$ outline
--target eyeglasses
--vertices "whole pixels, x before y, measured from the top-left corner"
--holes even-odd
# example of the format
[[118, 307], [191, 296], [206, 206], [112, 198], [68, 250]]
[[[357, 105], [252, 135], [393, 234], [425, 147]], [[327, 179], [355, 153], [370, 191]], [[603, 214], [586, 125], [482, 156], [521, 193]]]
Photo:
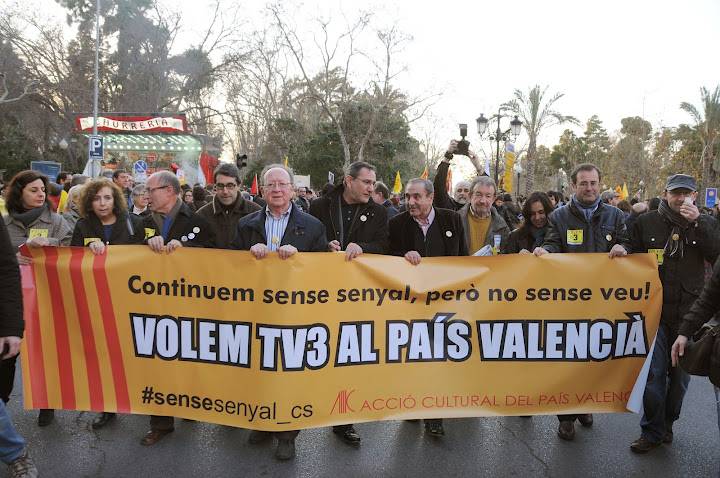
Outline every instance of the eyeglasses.
[[153, 188], [146, 188], [146, 190], [145, 194], [151, 194], [156, 191], [170, 187], [170, 185], [163, 185], [165, 186], [160, 186]]
[[226, 189], [230, 191], [234, 190], [238, 185], [235, 183], [229, 183], [225, 184], [221, 183], [216, 183], [215, 185], [215, 189], [218, 190], [222, 190]]
[[291, 183], [283, 182], [273, 182], [275, 183], [270, 183], [265, 185], [264, 187], [271, 190], [276, 189], [280, 190], [287, 189], [290, 185], [291, 187]]

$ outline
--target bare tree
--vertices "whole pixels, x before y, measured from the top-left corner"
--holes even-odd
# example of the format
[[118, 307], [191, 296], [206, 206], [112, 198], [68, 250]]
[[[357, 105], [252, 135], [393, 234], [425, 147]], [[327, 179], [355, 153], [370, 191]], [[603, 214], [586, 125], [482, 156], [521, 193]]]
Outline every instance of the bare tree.
[[27, 96], [36, 92], [36, 88], [37, 82], [33, 80], [28, 82], [24, 87], [23, 92], [18, 96], [9, 98], [10, 91], [7, 85], [7, 79], [4, 73], [0, 73], [0, 78], [2, 81], [3, 92], [0, 96], [0, 104], [6, 104], [15, 102], [20, 100]]

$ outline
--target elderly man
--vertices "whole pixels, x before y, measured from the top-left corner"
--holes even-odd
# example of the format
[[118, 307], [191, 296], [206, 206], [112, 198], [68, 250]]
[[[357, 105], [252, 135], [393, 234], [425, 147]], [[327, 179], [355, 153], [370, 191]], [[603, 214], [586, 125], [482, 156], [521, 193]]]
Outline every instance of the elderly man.
[[657, 255], [660, 280], [663, 286], [663, 301], [662, 312], [643, 398], [644, 413], [640, 423], [642, 435], [630, 445], [632, 452], [645, 453], [673, 440], [672, 425], [679, 417], [683, 400], [690, 378], [680, 367], [671, 367], [670, 350], [677, 337], [681, 321], [703, 289], [704, 283], [705, 262], [714, 263], [720, 253], [720, 247], [715, 220], [708, 215], [701, 215], [694, 203], [697, 196], [697, 184], [692, 176], [677, 174], [668, 178], [659, 209], [638, 217], [631, 232], [633, 253], [651, 252]]
[[240, 194], [240, 176], [238, 168], [234, 165], [229, 163], [222, 163], [215, 169], [213, 177], [215, 193], [210, 202], [198, 210], [197, 214], [207, 220], [214, 232], [215, 242], [212, 247], [223, 249], [229, 249], [237, 231], [237, 227], [239, 220], [251, 213], [262, 209], [256, 203], [243, 199]]
[[[152, 212], [144, 220], [145, 233], [148, 245], [152, 251], [159, 253], [170, 253], [182, 247], [207, 247], [214, 242], [214, 235], [212, 229], [205, 219], [195, 213], [180, 199], [179, 195], [181, 190], [178, 178], [169, 171], [162, 171], [151, 174], [146, 183], [146, 194], [149, 199], [149, 206]], [[174, 430], [174, 418], [169, 416], [154, 416], [150, 417], [150, 428], [141, 441], [141, 445], [152, 446]], [[97, 419], [103, 420], [103, 415]]]
[[[390, 249], [392, 255], [401, 256], [414, 265], [420, 264], [422, 257], [455, 256], [467, 255], [465, 236], [459, 214], [455, 211], [433, 207], [434, 191], [433, 183], [427, 180], [417, 178], [409, 181], [406, 186], [405, 194], [407, 210], [395, 216], [389, 221]], [[444, 435], [442, 419], [426, 419], [425, 424], [425, 431], [432, 436], [439, 437]]]
[[[434, 203], [435, 207], [457, 210], [461, 209], [470, 200], [470, 181], [460, 181], [454, 186], [452, 199], [446, 192], [446, 185], [450, 163], [453, 158], [458, 146], [457, 140], [452, 140], [443, 159], [438, 165], [434, 181]], [[480, 170], [478, 160], [475, 154], [470, 149], [468, 155], [474, 166]]]
[[[550, 216], [550, 228], [546, 234], [543, 246], [535, 248], [534, 253], [538, 257], [548, 253], [596, 253], [601, 252], [608, 253], [610, 258], [625, 256], [631, 250], [629, 236], [625, 223], [625, 217], [622, 210], [601, 202], [600, 193], [601, 171], [593, 164], [585, 163], [576, 167], [571, 175], [572, 185], [575, 193], [568, 204], [557, 208]], [[585, 428], [593, 425], [593, 417], [590, 413], [580, 415], [559, 415], [558, 437], [565, 440], [573, 440], [575, 435], [574, 422], [576, 418]]]
[[[322, 223], [314, 217], [302, 211], [292, 203], [293, 189], [293, 176], [289, 169], [279, 164], [266, 166], [262, 174], [263, 196], [268, 204], [265, 208], [243, 217], [238, 224], [236, 236], [232, 243], [232, 249], [249, 250], [256, 259], [260, 260], [272, 253], [277, 253], [281, 259], [287, 259], [298, 252], [325, 252], [328, 248], [325, 229]], [[274, 435], [278, 442], [275, 455], [278, 460], [287, 460], [295, 457], [295, 439], [299, 432], [298, 430], [273, 433], [253, 430], [248, 440], [252, 444], [258, 444], [268, 440]]]
[[[342, 183], [327, 194], [310, 204], [310, 214], [319, 219], [325, 227], [330, 251], [344, 251], [347, 260], [351, 260], [365, 252], [370, 253], [383, 254], [387, 253], [387, 212], [384, 206], [373, 201], [372, 197], [376, 181], [375, 167], [365, 162], [354, 162], [349, 166]], [[333, 426], [333, 432], [346, 443], [352, 445], [359, 445], [361, 439], [352, 424]]]
[[493, 206], [497, 193], [497, 188], [493, 180], [486, 176], [478, 176], [471, 183], [470, 188], [471, 194], [469, 202], [458, 211], [460, 215], [465, 233], [469, 253], [474, 254], [488, 244], [492, 249], [492, 254], [497, 254], [508, 240], [511, 231], [505, 221]]

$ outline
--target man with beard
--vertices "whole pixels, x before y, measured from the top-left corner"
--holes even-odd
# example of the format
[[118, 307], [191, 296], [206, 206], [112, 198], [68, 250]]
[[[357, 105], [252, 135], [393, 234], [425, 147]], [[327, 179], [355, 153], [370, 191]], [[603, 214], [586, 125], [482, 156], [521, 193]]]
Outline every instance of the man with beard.
[[[443, 160], [439, 163], [433, 183], [435, 193], [434, 206], [436, 207], [454, 210], [459, 210], [469, 201], [470, 195], [470, 181], [461, 181], [456, 184], [453, 191], [454, 197], [450, 197], [446, 191], [446, 185], [450, 163], [453, 158], [458, 145], [457, 140], [451, 140], [450, 144]], [[477, 158], [475, 154], [469, 150], [468, 156], [477, 168]]]
[[[411, 180], [407, 183], [405, 192], [406, 204], [406, 210], [392, 218], [389, 223], [390, 241], [390, 254], [397, 256], [401, 256], [414, 265], [420, 264], [422, 257], [459, 256], [467, 255], [467, 248], [462, 223], [457, 212], [450, 210], [433, 207], [434, 191], [433, 184], [427, 180], [417, 178]], [[442, 419], [425, 419], [425, 430], [429, 435], [439, 437], [444, 435], [444, 429]]]
[[229, 163], [222, 163], [215, 169], [213, 177], [215, 194], [210, 202], [199, 209], [196, 213], [205, 219], [213, 229], [215, 240], [211, 247], [221, 249], [229, 249], [237, 231], [237, 223], [243, 217], [262, 208], [256, 203], [243, 199], [240, 194], [240, 177], [238, 168], [234, 165]]
[[[631, 250], [629, 237], [623, 212], [615, 207], [601, 202], [600, 193], [601, 171], [593, 164], [585, 163], [576, 167], [571, 175], [572, 185], [575, 192], [569, 203], [556, 209], [550, 216], [550, 227], [545, 236], [544, 244], [533, 251], [537, 257], [550, 253], [596, 253], [601, 252], [608, 253], [610, 258], [626, 256]], [[576, 418], [585, 428], [593, 425], [593, 414], [558, 415], [559, 421], [558, 436], [565, 440], [573, 440], [575, 435], [574, 422]]]
[[633, 253], [650, 252], [657, 254], [660, 279], [663, 287], [663, 306], [643, 399], [644, 413], [640, 423], [642, 435], [629, 446], [634, 453], [646, 453], [673, 440], [672, 425], [679, 417], [683, 400], [690, 378], [681, 368], [671, 366], [670, 350], [677, 337], [680, 324], [703, 289], [705, 262], [714, 263], [720, 252], [720, 242], [717, 234], [716, 221], [708, 215], [701, 215], [694, 203], [697, 197], [697, 184], [693, 177], [682, 174], [669, 176], [659, 209], [637, 217], [631, 232]]
[[505, 221], [493, 206], [497, 193], [497, 189], [493, 180], [486, 176], [477, 176], [470, 185], [471, 196], [469, 202], [458, 211], [462, 222], [469, 253], [474, 254], [486, 245], [491, 246], [493, 254], [498, 254], [509, 237], [510, 229]]

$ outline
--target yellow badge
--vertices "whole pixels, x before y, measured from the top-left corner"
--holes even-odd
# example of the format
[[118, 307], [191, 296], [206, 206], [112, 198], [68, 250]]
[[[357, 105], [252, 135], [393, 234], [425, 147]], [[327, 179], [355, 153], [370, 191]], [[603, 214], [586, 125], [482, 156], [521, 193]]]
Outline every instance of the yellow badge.
[[663, 264], [664, 256], [664, 250], [662, 249], [650, 249], [647, 251], [656, 255], [658, 265], [662, 265]]
[[89, 237], [84, 239], [84, 245], [87, 246], [91, 243], [94, 242], [102, 242], [100, 238], [93, 237]]
[[583, 244], [583, 229], [577, 230], [567, 230], [567, 245], [579, 245]]
[[154, 236], [155, 234], [155, 229], [150, 228], [146, 228], [144, 229], [145, 233], [145, 239], [147, 239]]
[[30, 229], [28, 236], [28, 240], [31, 240], [37, 237], [47, 238], [48, 236], [48, 230], [46, 229], [40, 229], [32, 228], [34, 229]]
[[280, 241], [280, 240], [277, 236], [273, 236], [271, 240], [272, 244], [277, 245]]

